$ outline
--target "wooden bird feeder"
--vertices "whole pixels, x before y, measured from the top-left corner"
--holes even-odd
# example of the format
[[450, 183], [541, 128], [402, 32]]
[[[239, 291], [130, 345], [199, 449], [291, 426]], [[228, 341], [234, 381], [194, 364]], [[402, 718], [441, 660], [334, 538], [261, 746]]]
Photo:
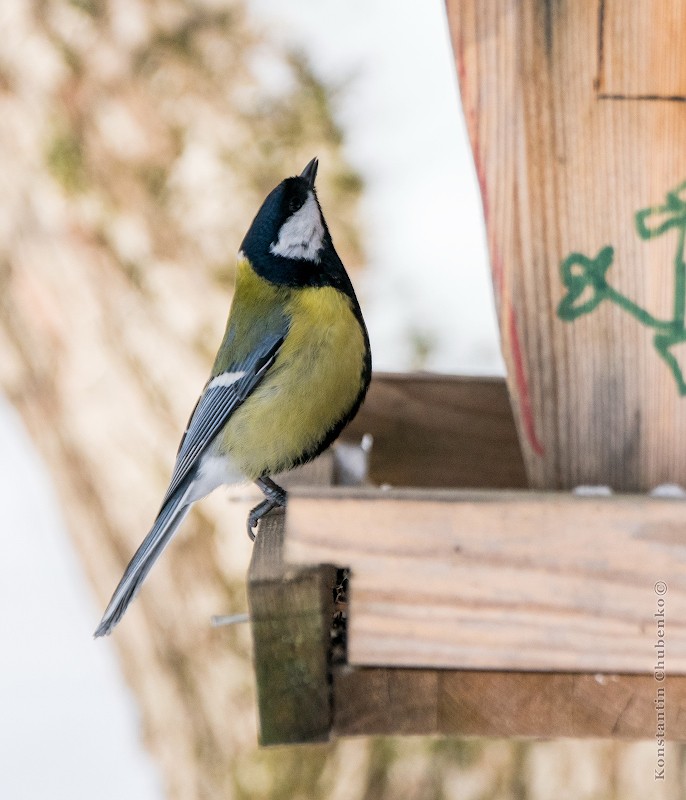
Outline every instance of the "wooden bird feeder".
[[[686, 0], [584, 0], [565, 4], [527, 0], [448, 0], [447, 6], [460, 85], [483, 202], [507, 381], [428, 376], [375, 376], [368, 400], [347, 436], [374, 435], [368, 487], [305, 488], [292, 491], [287, 514], [266, 519], [256, 541], [249, 581], [262, 744], [305, 742], [352, 734], [467, 734], [495, 736], [599, 736], [686, 739], [686, 502], [647, 494], [660, 483], [686, 485], [686, 68], [679, 43], [686, 30]], [[570, 491], [581, 485], [610, 485], [610, 496], [581, 496]], [[345, 594], [347, 624], [344, 630], [334, 596], [337, 585]], [[347, 590], [340, 576], [349, 569]]]

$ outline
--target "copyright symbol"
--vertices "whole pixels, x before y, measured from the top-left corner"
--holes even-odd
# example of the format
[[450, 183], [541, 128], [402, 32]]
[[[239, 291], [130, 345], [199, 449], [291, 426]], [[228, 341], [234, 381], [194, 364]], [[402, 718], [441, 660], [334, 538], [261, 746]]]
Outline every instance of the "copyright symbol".
[[661, 596], [667, 594], [667, 584], [663, 581], [657, 581], [654, 586], [655, 594]]

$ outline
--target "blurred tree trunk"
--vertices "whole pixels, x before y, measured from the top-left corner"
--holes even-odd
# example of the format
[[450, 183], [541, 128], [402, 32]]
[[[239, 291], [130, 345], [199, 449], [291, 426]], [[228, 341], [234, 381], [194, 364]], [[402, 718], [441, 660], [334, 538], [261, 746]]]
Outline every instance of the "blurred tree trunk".
[[[320, 188], [349, 264], [360, 261], [352, 231], [360, 183], [339, 157], [340, 135], [332, 118], [328, 93], [302, 61], [268, 46], [253, 33], [239, 3], [218, 4], [90, 0], [32, 3], [25, 0], [3, 10], [7, 44], [0, 63], [3, 220], [0, 224], [0, 386], [22, 415], [57, 484], [69, 528], [102, 607], [157, 511], [185, 422], [206, 377], [226, 321], [237, 246], [267, 191], [318, 153], [322, 161]], [[209, 615], [245, 609], [243, 578], [249, 554], [244, 505], [231, 505], [219, 494], [190, 516], [182, 535], [153, 571], [148, 584], [113, 637], [127, 678], [138, 697], [146, 742], [160, 761], [171, 798], [232, 797], [237, 791], [235, 767], [255, 749], [256, 733], [247, 630], [211, 630]]]

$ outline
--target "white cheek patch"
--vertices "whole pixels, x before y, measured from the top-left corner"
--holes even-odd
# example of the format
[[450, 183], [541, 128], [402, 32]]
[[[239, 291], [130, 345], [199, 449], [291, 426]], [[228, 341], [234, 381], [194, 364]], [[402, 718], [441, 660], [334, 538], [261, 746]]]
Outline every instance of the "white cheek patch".
[[270, 253], [288, 258], [303, 259], [318, 262], [324, 235], [324, 228], [318, 206], [312, 192], [309, 192], [307, 200], [299, 210], [289, 217], [279, 230], [278, 240], [270, 246]]

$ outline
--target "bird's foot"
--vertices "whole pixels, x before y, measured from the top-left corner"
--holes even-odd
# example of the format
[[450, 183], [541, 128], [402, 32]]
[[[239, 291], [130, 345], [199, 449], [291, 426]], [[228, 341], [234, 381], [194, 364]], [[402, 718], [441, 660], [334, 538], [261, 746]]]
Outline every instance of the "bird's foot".
[[270, 499], [265, 499], [251, 510], [248, 516], [247, 523], [247, 529], [248, 535], [252, 541], [255, 541], [256, 536], [255, 529], [261, 518], [267, 514], [273, 509], [278, 507], [278, 503]]
[[255, 529], [261, 519], [273, 509], [281, 507], [285, 507], [287, 500], [287, 492], [270, 479], [266, 478], [259, 478], [256, 482], [267, 498], [253, 508], [248, 515], [247, 524], [247, 531], [251, 540], [255, 541]]

